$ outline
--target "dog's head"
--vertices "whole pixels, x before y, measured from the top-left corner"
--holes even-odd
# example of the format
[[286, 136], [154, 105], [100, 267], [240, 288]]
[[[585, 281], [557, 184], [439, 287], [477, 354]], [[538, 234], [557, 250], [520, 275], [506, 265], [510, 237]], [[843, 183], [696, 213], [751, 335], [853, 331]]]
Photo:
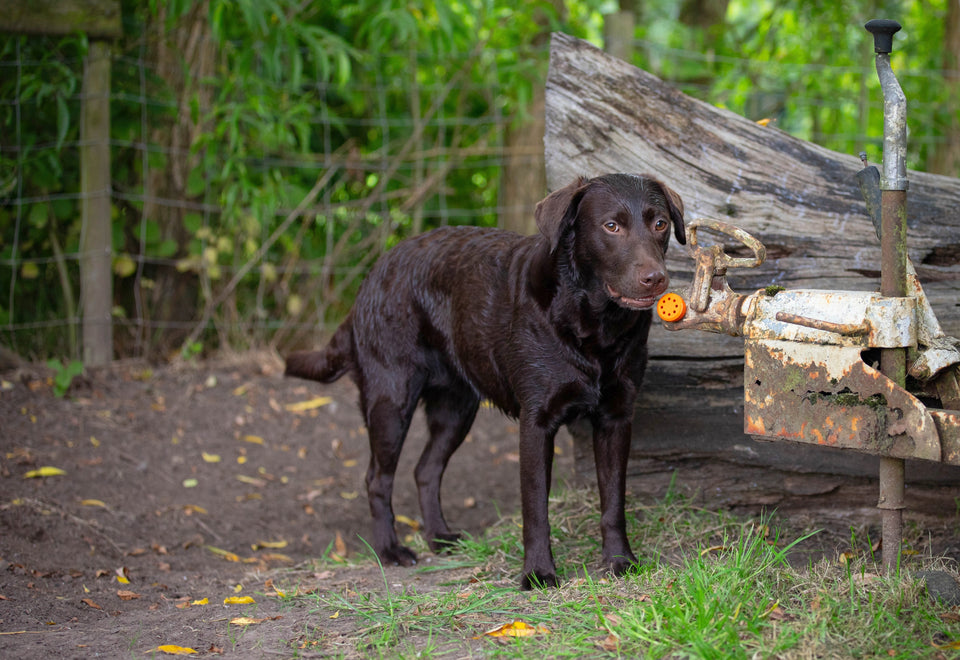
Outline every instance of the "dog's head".
[[650, 309], [667, 289], [669, 279], [664, 261], [671, 228], [681, 245], [686, 242], [682, 199], [672, 189], [647, 175], [610, 174], [590, 179], [581, 177], [567, 186], [554, 192], [537, 205], [535, 214], [538, 227], [549, 243], [551, 252], [566, 250], [581, 278], [598, 280], [608, 297], [623, 307], [636, 310]]

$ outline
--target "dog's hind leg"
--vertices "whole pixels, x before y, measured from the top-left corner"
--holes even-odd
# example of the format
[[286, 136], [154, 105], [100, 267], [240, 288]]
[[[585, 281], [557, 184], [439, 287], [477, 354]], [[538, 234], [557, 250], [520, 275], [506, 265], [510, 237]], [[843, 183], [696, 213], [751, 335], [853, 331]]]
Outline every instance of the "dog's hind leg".
[[425, 537], [433, 552], [439, 552], [458, 540], [460, 535], [450, 530], [442, 513], [441, 498], [441, 481], [449, 459], [464, 440], [475, 418], [481, 399], [469, 386], [437, 388], [424, 392], [425, 410], [430, 436], [417, 465], [415, 472], [421, 510], [423, 516]]
[[[382, 373], [380, 378], [370, 378], [370, 373], [364, 373], [364, 381], [375, 382], [382, 391], [374, 394], [361, 387], [363, 404], [371, 450], [371, 457], [366, 477], [369, 505], [373, 521], [373, 547], [383, 564], [396, 564], [408, 566], [416, 564], [416, 555], [412, 550], [400, 544], [395, 529], [395, 520], [392, 505], [392, 496], [395, 473], [403, 444], [418, 401], [422, 382], [416, 375], [405, 382], [394, 375], [389, 381]], [[396, 387], [384, 386], [391, 380]]]

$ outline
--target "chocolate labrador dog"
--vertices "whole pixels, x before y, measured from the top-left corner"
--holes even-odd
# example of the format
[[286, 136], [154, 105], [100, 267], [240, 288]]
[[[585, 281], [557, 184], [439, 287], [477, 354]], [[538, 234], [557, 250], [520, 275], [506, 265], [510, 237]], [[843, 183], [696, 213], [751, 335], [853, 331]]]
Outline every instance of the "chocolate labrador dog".
[[441, 513], [440, 482], [449, 459], [465, 438], [483, 397], [518, 420], [524, 555], [522, 588], [558, 584], [550, 542], [548, 503], [555, 435], [560, 426], [581, 417], [591, 420], [601, 506], [602, 562], [613, 574], [621, 574], [636, 562], [625, 531], [625, 471], [630, 445], [634, 401], [645, 370], [652, 308], [669, 283], [664, 261], [671, 227], [679, 243], [685, 243], [682, 199], [671, 189], [649, 176], [610, 174], [591, 179], [580, 178], [541, 201], [534, 211], [540, 235], [524, 236], [490, 228], [444, 227], [402, 242], [380, 258], [361, 286], [353, 308], [323, 351], [294, 353], [286, 359], [286, 374], [329, 383], [349, 372], [357, 384], [372, 451], [366, 480], [373, 523], [373, 546], [383, 563], [412, 565], [416, 555], [397, 541], [391, 501], [394, 475], [405, 436], [418, 403], [423, 400], [430, 436], [415, 471], [425, 535], [432, 550], [439, 551], [457, 540]]

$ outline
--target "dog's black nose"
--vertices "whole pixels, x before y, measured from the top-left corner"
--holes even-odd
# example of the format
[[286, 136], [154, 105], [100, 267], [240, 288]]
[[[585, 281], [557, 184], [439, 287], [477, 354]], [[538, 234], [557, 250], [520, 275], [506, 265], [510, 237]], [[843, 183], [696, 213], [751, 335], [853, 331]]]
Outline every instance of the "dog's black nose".
[[666, 280], [666, 274], [660, 270], [653, 270], [641, 274], [640, 279], [643, 286], [650, 288], [655, 288], [663, 285]]

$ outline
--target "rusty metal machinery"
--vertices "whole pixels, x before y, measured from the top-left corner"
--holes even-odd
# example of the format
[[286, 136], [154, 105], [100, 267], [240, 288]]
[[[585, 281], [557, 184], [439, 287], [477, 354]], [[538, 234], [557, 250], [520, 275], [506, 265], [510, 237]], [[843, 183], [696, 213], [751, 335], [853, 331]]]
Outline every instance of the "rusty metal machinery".
[[[904, 502], [903, 459], [919, 459], [960, 465], [960, 341], [944, 334], [906, 254], [906, 101], [889, 63], [893, 34], [901, 28], [895, 21], [874, 20], [865, 27], [874, 34], [877, 70], [884, 96], [884, 133], [883, 174], [866, 165], [857, 176], [881, 242], [881, 284], [879, 292], [763, 289], [744, 295], [731, 290], [726, 280], [728, 269], [757, 267], [766, 258], [763, 243], [741, 229], [719, 221], [703, 219], [690, 223], [688, 247], [696, 263], [693, 282], [679, 293], [666, 294], [657, 307], [664, 325], [669, 330], [695, 329], [744, 337], [744, 432], [751, 435], [855, 450], [880, 456], [880, 500], [884, 567], [894, 570], [899, 560]], [[752, 257], [728, 257], [721, 245], [700, 245], [701, 229], [736, 239], [752, 252]]]

